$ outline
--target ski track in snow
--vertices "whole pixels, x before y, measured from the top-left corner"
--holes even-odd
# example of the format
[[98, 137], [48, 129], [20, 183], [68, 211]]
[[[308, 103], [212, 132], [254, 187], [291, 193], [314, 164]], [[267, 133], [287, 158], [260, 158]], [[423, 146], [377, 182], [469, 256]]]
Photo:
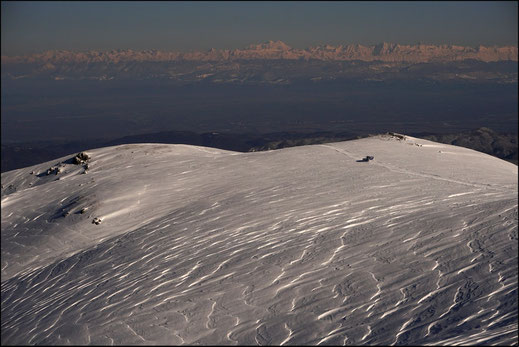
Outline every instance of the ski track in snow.
[[[144, 144], [120, 146], [89, 151], [94, 159], [86, 176], [72, 165], [65, 167], [66, 178], [59, 180], [27, 174], [34, 170], [42, 172], [59, 160], [2, 174], [4, 185], [20, 183], [14, 193], [2, 194], [2, 229], [1, 344], [142, 344], [325, 345], [366, 344], [372, 345], [509, 344], [517, 340], [517, 168], [470, 150], [449, 146], [449, 154], [441, 153], [427, 141], [411, 138], [403, 142], [387, 136], [361, 140], [259, 153], [236, 153], [193, 146]], [[489, 171], [473, 169], [467, 177], [451, 168], [427, 166], [444, 160], [452, 165], [492, 167]], [[367, 163], [355, 162], [367, 154], [375, 154], [375, 160]], [[428, 164], [409, 163], [414, 152]], [[103, 220], [98, 226], [90, 222], [98, 215]]]

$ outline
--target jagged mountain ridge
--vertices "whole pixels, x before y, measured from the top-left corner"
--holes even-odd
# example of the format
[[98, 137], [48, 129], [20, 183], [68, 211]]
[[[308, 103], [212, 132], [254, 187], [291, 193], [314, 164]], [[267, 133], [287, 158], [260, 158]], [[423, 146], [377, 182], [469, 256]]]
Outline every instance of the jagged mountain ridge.
[[91, 63], [95, 62], [114, 63], [129, 61], [142, 62], [185, 61], [215, 61], [268, 59], [299, 60], [317, 59], [315, 60], [348, 61], [353, 60], [415, 63], [460, 61], [470, 59], [487, 62], [509, 60], [518, 61], [518, 51], [517, 46], [487, 47], [481, 45], [476, 47], [470, 47], [455, 45], [429, 45], [425, 44], [403, 45], [392, 43], [382, 43], [377, 45], [367, 46], [355, 44], [333, 46], [329, 45], [323, 45], [302, 49], [293, 48], [280, 41], [269, 41], [262, 44], [251, 45], [243, 49], [211, 49], [205, 52], [170, 52], [155, 50], [146, 50], [138, 51], [132, 50], [92, 51], [79, 52], [69, 51], [48, 51], [44, 53], [11, 57], [2, 55], [2, 63], [42, 63], [51, 64], [74, 63]]

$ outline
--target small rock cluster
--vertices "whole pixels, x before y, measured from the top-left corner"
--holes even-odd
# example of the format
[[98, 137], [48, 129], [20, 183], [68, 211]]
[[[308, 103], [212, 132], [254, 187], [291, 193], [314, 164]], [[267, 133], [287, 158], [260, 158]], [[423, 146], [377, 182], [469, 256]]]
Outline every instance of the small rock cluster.
[[79, 152], [73, 159], [73, 163], [77, 165], [83, 165], [84, 170], [83, 173], [84, 174], [88, 173], [89, 167], [87, 163], [87, 161], [92, 157], [88, 156], [85, 152]]
[[363, 158], [359, 161], [367, 162], [374, 159], [374, 156], [367, 156]]
[[85, 164], [91, 158], [84, 152], [80, 152], [75, 156], [73, 160], [74, 164], [78, 165]]
[[50, 175], [53, 174], [57, 175], [63, 171], [61, 167], [55, 166], [54, 166], [46, 170], [46, 175]]
[[406, 140], [406, 136], [404, 135], [392, 132], [389, 132], [386, 134], [392, 137], [397, 138], [399, 140]]
[[[45, 175], [49, 175], [53, 174], [57, 175], [64, 172], [64, 167], [66, 167], [66, 164], [70, 164], [71, 162], [76, 165], [83, 165], [84, 170], [83, 174], [87, 173], [89, 168], [87, 161], [92, 158], [84, 152], [79, 152], [71, 161], [70, 159], [65, 162], [60, 162], [46, 170], [45, 173], [38, 174], [38, 177], [41, 177]], [[30, 174], [33, 175], [37, 173], [33, 170]]]

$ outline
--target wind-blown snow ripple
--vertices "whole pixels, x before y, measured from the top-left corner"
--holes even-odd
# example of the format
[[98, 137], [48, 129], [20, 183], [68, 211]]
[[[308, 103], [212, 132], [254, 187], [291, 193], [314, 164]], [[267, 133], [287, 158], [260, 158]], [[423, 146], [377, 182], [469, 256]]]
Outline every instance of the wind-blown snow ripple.
[[[398, 160], [380, 166], [348, 160], [346, 152], [354, 157], [355, 146], [343, 143], [330, 146], [315, 146], [268, 153], [240, 156], [224, 153], [209, 160], [204, 155], [197, 163], [202, 166], [207, 162], [215, 179], [202, 178], [203, 188], [190, 190], [197, 196], [157, 215], [136, 205], [135, 214], [148, 217], [147, 222], [128, 232], [118, 232], [72, 254], [58, 258], [17, 273], [2, 281], [2, 344], [268, 344], [279, 345], [302, 344], [322, 345], [365, 344], [507, 344], [517, 340], [517, 202], [516, 191], [492, 187], [461, 177], [447, 181], [425, 177], [400, 166], [398, 175], [393, 170]], [[20, 230], [13, 219], [5, 218], [14, 204], [2, 211], [2, 230]], [[234, 166], [248, 159], [251, 166], [264, 169], [256, 174]], [[150, 203], [145, 192], [154, 189], [151, 183], [140, 195], [141, 205]], [[374, 152], [379, 140], [369, 139], [363, 145]], [[89, 228], [111, 228], [108, 221], [98, 226], [89, 223]], [[10, 259], [2, 246], [2, 264]], [[316, 161], [297, 165], [306, 156]], [[406, 143], [395, 142], [390, 145], [397, 149]], [[166, 194], [157, 200], [164, 204]]]

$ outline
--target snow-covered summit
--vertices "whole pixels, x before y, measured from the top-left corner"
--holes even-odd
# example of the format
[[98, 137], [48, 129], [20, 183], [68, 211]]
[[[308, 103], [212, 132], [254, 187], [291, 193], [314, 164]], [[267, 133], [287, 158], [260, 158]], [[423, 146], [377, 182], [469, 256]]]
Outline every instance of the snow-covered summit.
[[[71, 156], [2, 174], [2, 344], [294, 344], [443, 344], [510, 343], [517, 339], [517, 166], [479, 152], [395, 134], [330, 144], [298, 147], [266, 152], [240, 153], [187, 145], [135, 144], [88, 150], [86, 163], [74, 163]], [[374, 156], [373, 160], [362, 162], [364, 156]]]
[[252, 50], [279, 50], [286, 51], [291, 49], [292, 48], [280, 40], [276, 41], [269, 40], [269, 41], [259, 44], [250, 44], [248, 48]]

